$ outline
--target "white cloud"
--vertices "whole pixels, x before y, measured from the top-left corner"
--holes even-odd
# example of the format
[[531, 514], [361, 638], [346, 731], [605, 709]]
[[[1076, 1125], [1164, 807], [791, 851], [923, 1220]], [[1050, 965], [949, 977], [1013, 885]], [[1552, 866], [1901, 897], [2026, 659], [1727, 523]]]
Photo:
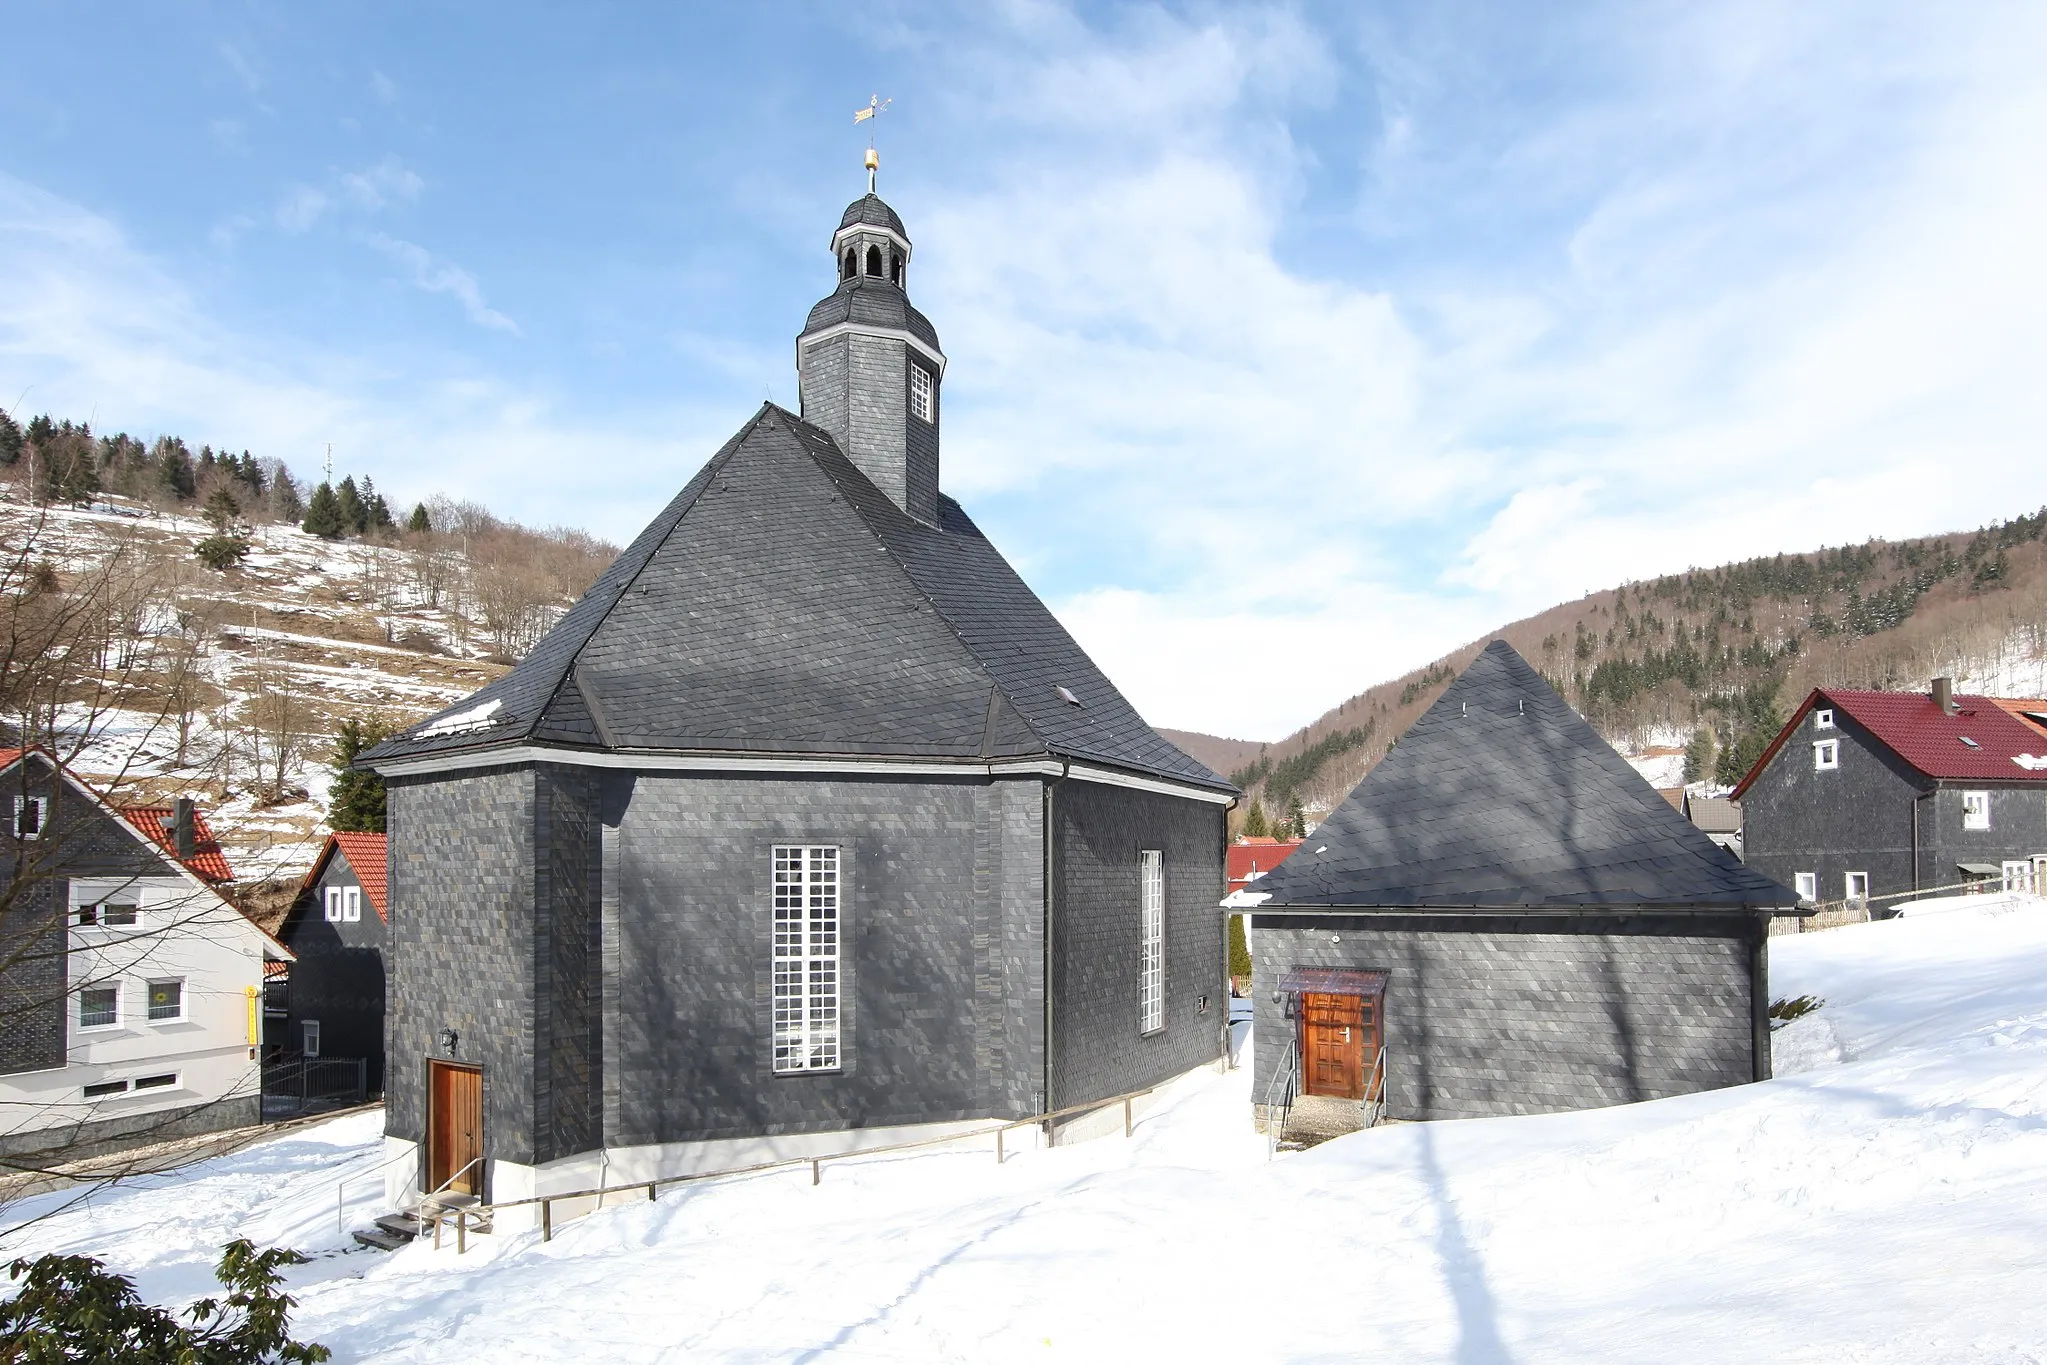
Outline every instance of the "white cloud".
[[406, 268], [412, 284], [425, 291], [450, 296], [460, 303], [468, 317], [480, 326], [517, 334], [520, 330], [510, 318], [488, 306], [478, 282], [471, 273], [449, 262], [439, 260], [419, 245], [380, 234], [366, 235], [364, 241]]
[[424, 186], [422, 178], [406, 167], [394, 156], [387, 156], [381, 161], [363, 170], [339, 174], [339, 183], [351, 201], [364, 212], [376, 212], [391, 204], [408, 202], [417, 198]]
[[397, 85], [381, 71], [372, 71], [370, 78], [370, 85], [373, 96], [381, 103], [388, 105], [396, 103], [399, 94]]

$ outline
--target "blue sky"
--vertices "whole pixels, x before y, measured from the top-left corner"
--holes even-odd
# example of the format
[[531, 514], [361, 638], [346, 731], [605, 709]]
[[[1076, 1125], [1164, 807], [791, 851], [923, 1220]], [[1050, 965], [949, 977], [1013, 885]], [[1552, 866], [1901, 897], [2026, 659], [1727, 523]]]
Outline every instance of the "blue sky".
[[832, 281], [827, 236], [863, 182], [852, 112], [877, 90], [897, 102], [881, 123], [882, 187], [918, 243], [911, 288], [949, 352], [943, 478], [1153, 722], [1275, 739], [1349, 693], [1589, 587], [1754, 553], [1968, 526], [2047, 503], [2047, 176], [2047, 9], [2017, 4], [962, 6], [92, 5], [12, 4], [0, 101], [0, 404], [252, 450], [315, 471], [324, 448], [401, 499], [446, 491], [520, 517], [628, 538], [766, 396], [794, 405], [793, 334]]

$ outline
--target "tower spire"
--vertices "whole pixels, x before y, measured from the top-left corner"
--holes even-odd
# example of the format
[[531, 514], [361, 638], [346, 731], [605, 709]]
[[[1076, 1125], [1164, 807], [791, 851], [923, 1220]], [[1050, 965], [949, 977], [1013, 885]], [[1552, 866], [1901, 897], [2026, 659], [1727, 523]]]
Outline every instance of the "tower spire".
[[[857, 110], [853, 120], [855, 124], [875, 120], [892, 105], [892, 99], [883, 99], [877, 95], [871, 95], [869, 104]], [[868, 175], [868, 194], [876, 194], [876, 176], [879, 160], [874, 141], [874, 130], [870, 127], [870, 143], [865, 155], [865, 165]]]

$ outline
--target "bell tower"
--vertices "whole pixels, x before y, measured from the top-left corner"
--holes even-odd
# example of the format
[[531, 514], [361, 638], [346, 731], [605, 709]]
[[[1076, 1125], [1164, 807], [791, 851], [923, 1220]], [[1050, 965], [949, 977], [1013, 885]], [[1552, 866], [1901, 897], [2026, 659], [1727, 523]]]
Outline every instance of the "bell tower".
[[833, 292], [813, 307], [796, 344], [801, 416], [830, 433], [848, 459], [900, 508], [921, 520], [936, 523], [939, 473], [940, 392], [946, 363], [934, 328], [907, 298], [907, 278], [913, 248], [898, 214], [874, 192], [879, 157], [871, 147], [866, 152], [870, 192], [848, 206], [830, 244], [837, 282]]

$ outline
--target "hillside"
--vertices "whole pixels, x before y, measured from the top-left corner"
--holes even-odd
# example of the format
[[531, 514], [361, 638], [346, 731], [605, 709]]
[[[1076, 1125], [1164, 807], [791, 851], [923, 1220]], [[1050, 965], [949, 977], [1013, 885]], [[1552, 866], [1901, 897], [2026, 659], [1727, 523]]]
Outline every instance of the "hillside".
[[[0, 561], [4, 561], [10, 633], [6, 695], [9, 737], [28, 727], [63, 752], [75, 771], [125, 804], [197, 797], [244, 885], [295, 879], [309, 864], [324, 833], [331, 745], [344, 718], [403, 725], [485, 685], [531, 645], [608, 562], [613, 548], [573, 534], [528, 532], [451, 503], [442, 509], [448, 530], [327, 539], [279, 522], [241, 526], [248, 548], [238, 567], [209, 569], [193, 553], [216, 528], [191, 514], [104, 495], [88, 506], [32, 506], [17, 483], [0, 486]], [[21, 659], [41, 617], [55, 612], [58, 630], [72, 629], [41, 671]]]
[[1276, 812], [1298, 793], [1310, 814], [1331, 810], [1490, 638], [1503, 638], [1526, 656], [1614, 745], [1663, 785], [1680, 781], [1687, 744], [1694, 749], [1694, 775], [1728, 784], [1739, 778], [1794, 705], [1813, 687], [1923, 688], [1933, 676], [1953, 675], [1961, 688], [2010, 695], [2047, 695], [2047, 509], [1975, 531], [1761, 558], [1621, 585], [1516, 621], [1424, 667], [1351, 696], [1301, 730], [1267, 746], [1206, 735], [1174, 736], [1190, 752], [1221, 768]]

